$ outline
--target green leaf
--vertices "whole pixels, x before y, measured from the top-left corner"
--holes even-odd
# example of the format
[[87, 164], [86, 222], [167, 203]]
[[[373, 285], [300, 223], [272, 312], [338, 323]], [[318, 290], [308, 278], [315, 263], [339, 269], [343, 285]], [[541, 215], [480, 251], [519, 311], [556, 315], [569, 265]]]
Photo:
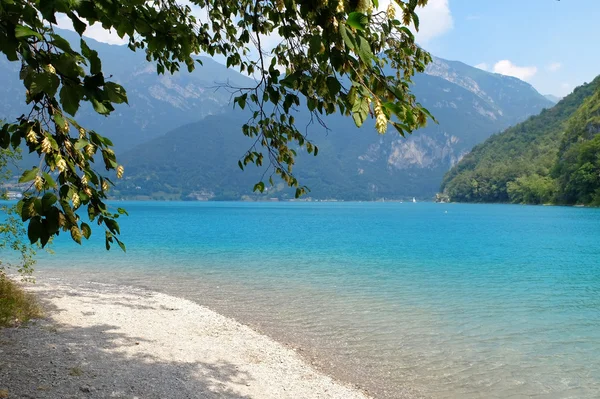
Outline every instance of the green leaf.
[[[44, 222], [43, 227], [40, 236], [40, 241], [42, 248], [44, 248], [48, 242], [50, 238], [50, 234], [52, 234], [47, 230], [46, 225]], [[45, 222], [46, 220], [42, 221]]]
[[69, 42], [65, 39], [59, 35], [55, 34], [49, 34], [52, 39], [50, 43], [67, 53], [74, 54], [76, 54], [71, 47]]
[[34, 167], [33, 169], [25, 171], [21, 177], [19, 179], [19, 183], [23, 183], [31, 181], [36, 177], [39, 171], [38, 167]]
[[247, 97], [248, 94], [246, 93], [242, 94], [244, 95], [239, 96], [234, 99], [234, 104], [236, 104], [237, 103], [241, 109], [244, 109], [246, 105]]
[[128, 101], [125, 89], [120, 85], [113, 82], [107, 82], [103, 85], [110, 101], [117, 104], [124, 103], [128, 103]]
[[77, 150], [81, 150], [86, 147], [89, 143], [90, 142], [84, 139], [79, 139], [75, 142], [74, 147]]
[[381, 105], [392, 113], [397, 116], [401, 119], [403, 119], [404, 109], [403, 107], [398, 104], [394, 102], [385, 102]]
[[71, 227], [70, 231], [72, 239], [79, 244], [81, 244], [82, 233], [78, 226], [76, 225], [75, 225]]
[[321, 50], [323, 44], [322, 43], [322, 38], [318, 35], [313, 35], [309, 40], [309, 49], [310, 53], [314, 54], [318, 54]]
[[126, 18], [124, 18], [119, 24], [116, 29], [117, 30], [117, 34], [122, 38], [127, 34], [128, 34], [133, 37], [133, 26], [130, 20]]
[[111, 219], [105, 219], [105, 223], [111, 233], [115, 233], [120, 234], [120, 228], [118, 224], [115, 220]]
[[80, 105], [80, 101], [82, 100], [83, 96], [83, 89], [79, 86], [63, 85], [60, 91], [60, 102], [64, 110], [74, 117]]
[[8, 148], [10, 144], [10, 139], [11, 137], [8, 129], [9, 125], [10, 124], [4, 124], [1, 129], [0, 132], [0, 147], [4, 149]]
[[[45, 232], [48, 233], [48, 237], [54, 234], [58, 231], [60, 227], [59, 222], [60, 224], [60, 212], [57, 207], [52, 207], [46, 213], [46, 217], [43, 221], [43, 224]], [[42, 245], [46, 245], [45, 244], [44, 240], [45, 238], [43, 234], [41, 238], [42, 240]]]
[[57, 202], [57, 198], [55, 194], [51, 193], [46, 193], [42, 198], [41, 203], [42, 201], [42, 210], [44, 214], [51, 208], [53, 204]]
[[89, 239], [91, 235], [92, 232], [90, 227], [89, 225], [85, 223], [81, 223], [81, 229], [83, 236], [87, 239]]
[[328, 77], [327, 78], [327, 86], [329, 90], [329, 92], [332, 97], [336, 96], [339, 92], [341, 88], [341, 85], [339, 81], [335, 77], [331, 76], [330, 76]]
[[117, 242], [119, 246], [123, 251], [124, 252], [126, 252], [126, 247], [124, 243], [115, 237], [115, 239]]
[[408, 126], [391, 121], [392, 126], [395, 128], [402, 137], [405, 137], [405, 132], [410, 130]]
[[350, 26], [358, 30], [364, 30], [366, 27], [368, 23], [368, 18], [366, 15], [359, 12], [352, 12], [348, 15], [347, 24]]
[[264, 182], [260, 182], [256, 184], [255, 185], [253, 191], [256, 192], [256, 191], [260, 191], [262, 193], [264, 192], [265, 186]]
[[29, 37], [34, 36], [40, 40], [43, 40], [43, 36], [41, 34], [26, 26], [21, 25], [17, 25], [15, 28], [15, 37], [18, 38]]
[[418, 33], [420, 23], [418, 15], [414, 12], [412, 12], [411, 15], [412, 15], [413, 23], [415, 27], [415, 29]]
[[373, 58], [373, 54], [369, 43], [365, 38], [360, 35], [357, 35], [357, 39], [358, 45], [356, 51], [363, 62], [367, 63], [368, 62]]
[[73, 24], [73, 26], [76, 32], [81, 36], [82, 36], [83, 32], [86, 30], [87, 26], [84, 22], [79, 19], [75, 14], [71, 12], [68, 15], [70, 18]]
[[109, 109], [106, 105], [94, 98], [91, 99], [91, 100], [94, 110], [98, 113], [102, 115], [108, 115], [112, 110]]
[[368, 116], [369, 110], [369, 105], [366, 99], [362, 97], [358, 97], [352, 108], [352, 116], [357, 127], [360, 127], [364, 123]]
[[31, 244], [33, 244], [38, 241], [42, 233], [43, 227], [41, 218], [38, 216], [34, 216], [29, 222], [27, 234]]
[[342, 38], [344, 42], [348, 48], [353, 49], [356, 47], [353, 33], [344, 25], [340, 25], [340, 31]]
[[[55, 5], [56, 5], [54, 1], [41, 1], [36, 4], [43, 17], [49, 22], [53, 24], [57, 24], [55, 16], [56, 10]], [[11, 4], [14, 4], [14, 0], [9, 0]]]
[[61, 127], [65, 126], [65, 120], [61, 114], [55, 113], [53, 116], [53, 117], [55, 124]]
[[43, 172], [42, 175], [47, 185], [51, 188], [56, 188], [56, 183], [52, 177], [52, 176], [45, 172]]
[[38, 215], [42, 215], [43, 213], [43, 211], [42, 202], [40, 198], [35, 198], [33, 202], [35, 211]]
[[13, 148], [13, 149], [17, 149], [20, 145], [21, 141], [21, 135], [19, 132], [15, 132], [11, 137], [11, 144]]
[[90, 71], [92, 75], [97, 74], [101, 72], [101, 61], [98, 55], [97, 51], [90, 49], [84, 39], [81, 39], [80, 41], [82, 53], [83, 56], [87, 58], [90, 62]]
[[29, 88], [31, 95], [35, 95], [44, 92], [50, 97], [54, 96], [58, 87], [60, 83], [60, 80], [57, 75], [49, 72], [44, 72], [40, 73], [37, 73], [33, 75]]
[[31, 218], [31, 217], [35, 215], [33, 208], [31, 205], [34, 201], [30, 198], [27, 198], [27, 199], [19, 201], [17, 205], [18, 212], [20, 213], [22, 221], [24, 222]]
[[[402, 26], [397, 29], [403, 32], [408, 36], [411, 41], [414, 40], [414, 35], [411, 30], [407, 27], [406, 26]], [[399, 23], [399, 21], [394, 21], [397, 22]]]
[[73, 83], [69, 82], [69, 85], [73, 87], [79, 87], [79, 77], [84, 75], [85, 73], [83, 69], [79, 64], [83, 59], [82, 57], [63, 53], [53, 59], [52, 64], [56, 69], [59, 73], [73, 80]]

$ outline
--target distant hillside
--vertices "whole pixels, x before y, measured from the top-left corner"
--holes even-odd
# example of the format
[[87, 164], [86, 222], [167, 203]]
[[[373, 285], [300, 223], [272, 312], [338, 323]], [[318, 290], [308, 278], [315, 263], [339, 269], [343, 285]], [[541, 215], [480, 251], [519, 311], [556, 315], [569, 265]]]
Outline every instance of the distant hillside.
[[594, 191], [600, 187], [600, 167], [597, 135], [600, 130], [600, 119], [598, 115], [600, 82], [599, 76], [592, 82], [579, 87], [552, 108], [491, 138], [474, 148], [472, 152], [447, 173], [442, 184], [442, 189], [453, 201], [468, 202], [498, 202], [587, 204], [600, 202], [600, 193]]
[[426, 74], [440, 77], [465, 89], [476, 95], [482, 103], [487, 105], [495, 111], [487, 115], [492, 119], [511, 125], [524, 120], [526, 116], [538, 114], [542, 109], [552, 106], [552, 102], [540, 94], [529, 84], [513, 77], [488, 72], [468, 65], [458, 61], [450, 61], [435, 57], [427, 67]]
[[[478, 70], [461, 63], [436, 59], [427, 73], [415, 77], [413, 89], [418, 99], [435, 115], [440, 124], [432, 123], [405, 139], [391, 131], [384, 135], [377, 135], [371, 125], [358, 130], [350, 119], [334, 116], [325, 119], [330, 132], [314, 126], [309, 128], [310, 136], [320, 148], [319, 157], [300, 155], [295, 170], [302, 183], [311, 187], [310, 197], [367, 200], [386, 198], [431, 198], [438, 189], [444, 173], [476, 145], [490, 135], [552, 104], [526, 83], [516, 79]], [[119, 186], [120, 194], [127, 197], [240, 199], [243, 195], [253, 195], [251, 189], [265, 171], [250, 168], [243, 172], [237, 166], [237, 161], [252, 143], [242, 136], [240, 127], [244, 120], [243, 116], [233, 111], [223, 114], [210, 116], [201, 121], [181, 127], [133, 149], [120, 158], [125, 163], [127, 180]], [[294, 196], [284, 186], [280, 185], [269, 190], [264, 196], [283, 198]], [[306, 119], [299, 116], [298, 123], [303, 127]]]

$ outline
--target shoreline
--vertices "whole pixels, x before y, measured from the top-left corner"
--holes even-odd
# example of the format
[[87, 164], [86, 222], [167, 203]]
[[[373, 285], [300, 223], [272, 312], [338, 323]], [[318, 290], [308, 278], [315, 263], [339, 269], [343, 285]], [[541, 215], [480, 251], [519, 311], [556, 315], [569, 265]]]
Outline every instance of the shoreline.
[[54, 279], [39, 279], [35, 285], [27, 284], [24, 289], [37, 295], [47, 317], [30, 323], [27, 327], [0, 330], [0, 390], [8, 390], [10, 397], [69, 398], [136, 398], [347, 398], [366, 399], [370, 397], [366, 392], [342, 383], [316, 369], [292, 349], [230, 318], [189, 300], [135, 287], [96, 283], [76, 284]]

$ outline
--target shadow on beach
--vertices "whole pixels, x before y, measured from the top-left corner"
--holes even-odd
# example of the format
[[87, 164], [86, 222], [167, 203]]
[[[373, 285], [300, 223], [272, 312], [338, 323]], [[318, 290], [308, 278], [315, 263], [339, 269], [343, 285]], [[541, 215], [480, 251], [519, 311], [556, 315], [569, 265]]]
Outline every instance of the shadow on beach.
[[[70, 325], [57, 323], [50, 318], [33, 322], [25, 327], [0, 330], [0, 391], [7, 390], [10, 398], [222, 398], [239, 399], [250, 397], [237, 393], [236, 387], [252, 384], [252, 379], [234, 365], [226, 362], [216, 363], [169, 361], [152, 355], [151, 349], [142, 354], [134, 349], [140, 345], [151, 345], [151, 341], [117, 332], [117, 326], [106, 324], [99, 324], [88, 327], [74, 327]], [[65, 294], [43, 289], [36, 292], [49, 316], [62, 310], [50, 303], [50, 297]], [[132, 305], [113, 301], [112, 303], [127, 307]], [[95, 300], [107, 301], [98, 295]]]

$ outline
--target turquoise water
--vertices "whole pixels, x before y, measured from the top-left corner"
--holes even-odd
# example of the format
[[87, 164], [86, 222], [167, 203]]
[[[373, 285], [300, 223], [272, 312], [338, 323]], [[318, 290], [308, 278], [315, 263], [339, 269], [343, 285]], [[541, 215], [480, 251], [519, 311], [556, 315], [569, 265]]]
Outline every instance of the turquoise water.
[[118, 203], [127, 208], [131, 216], [120, 221], [129, 252], [105, 251], [99, 230], [84, 250], [64, 239], [55, 242], [56, 255], [41, 257], [38, 273], [74, 279], [115, 282], [143, 286], [186, 297], [231, 316], [298, 348], [319, 367], [367, 389], [378, 397], [395, 398], [406, 392], [436, 398], [600, 398], [600, 210], [578, 208], [414, 203]]

